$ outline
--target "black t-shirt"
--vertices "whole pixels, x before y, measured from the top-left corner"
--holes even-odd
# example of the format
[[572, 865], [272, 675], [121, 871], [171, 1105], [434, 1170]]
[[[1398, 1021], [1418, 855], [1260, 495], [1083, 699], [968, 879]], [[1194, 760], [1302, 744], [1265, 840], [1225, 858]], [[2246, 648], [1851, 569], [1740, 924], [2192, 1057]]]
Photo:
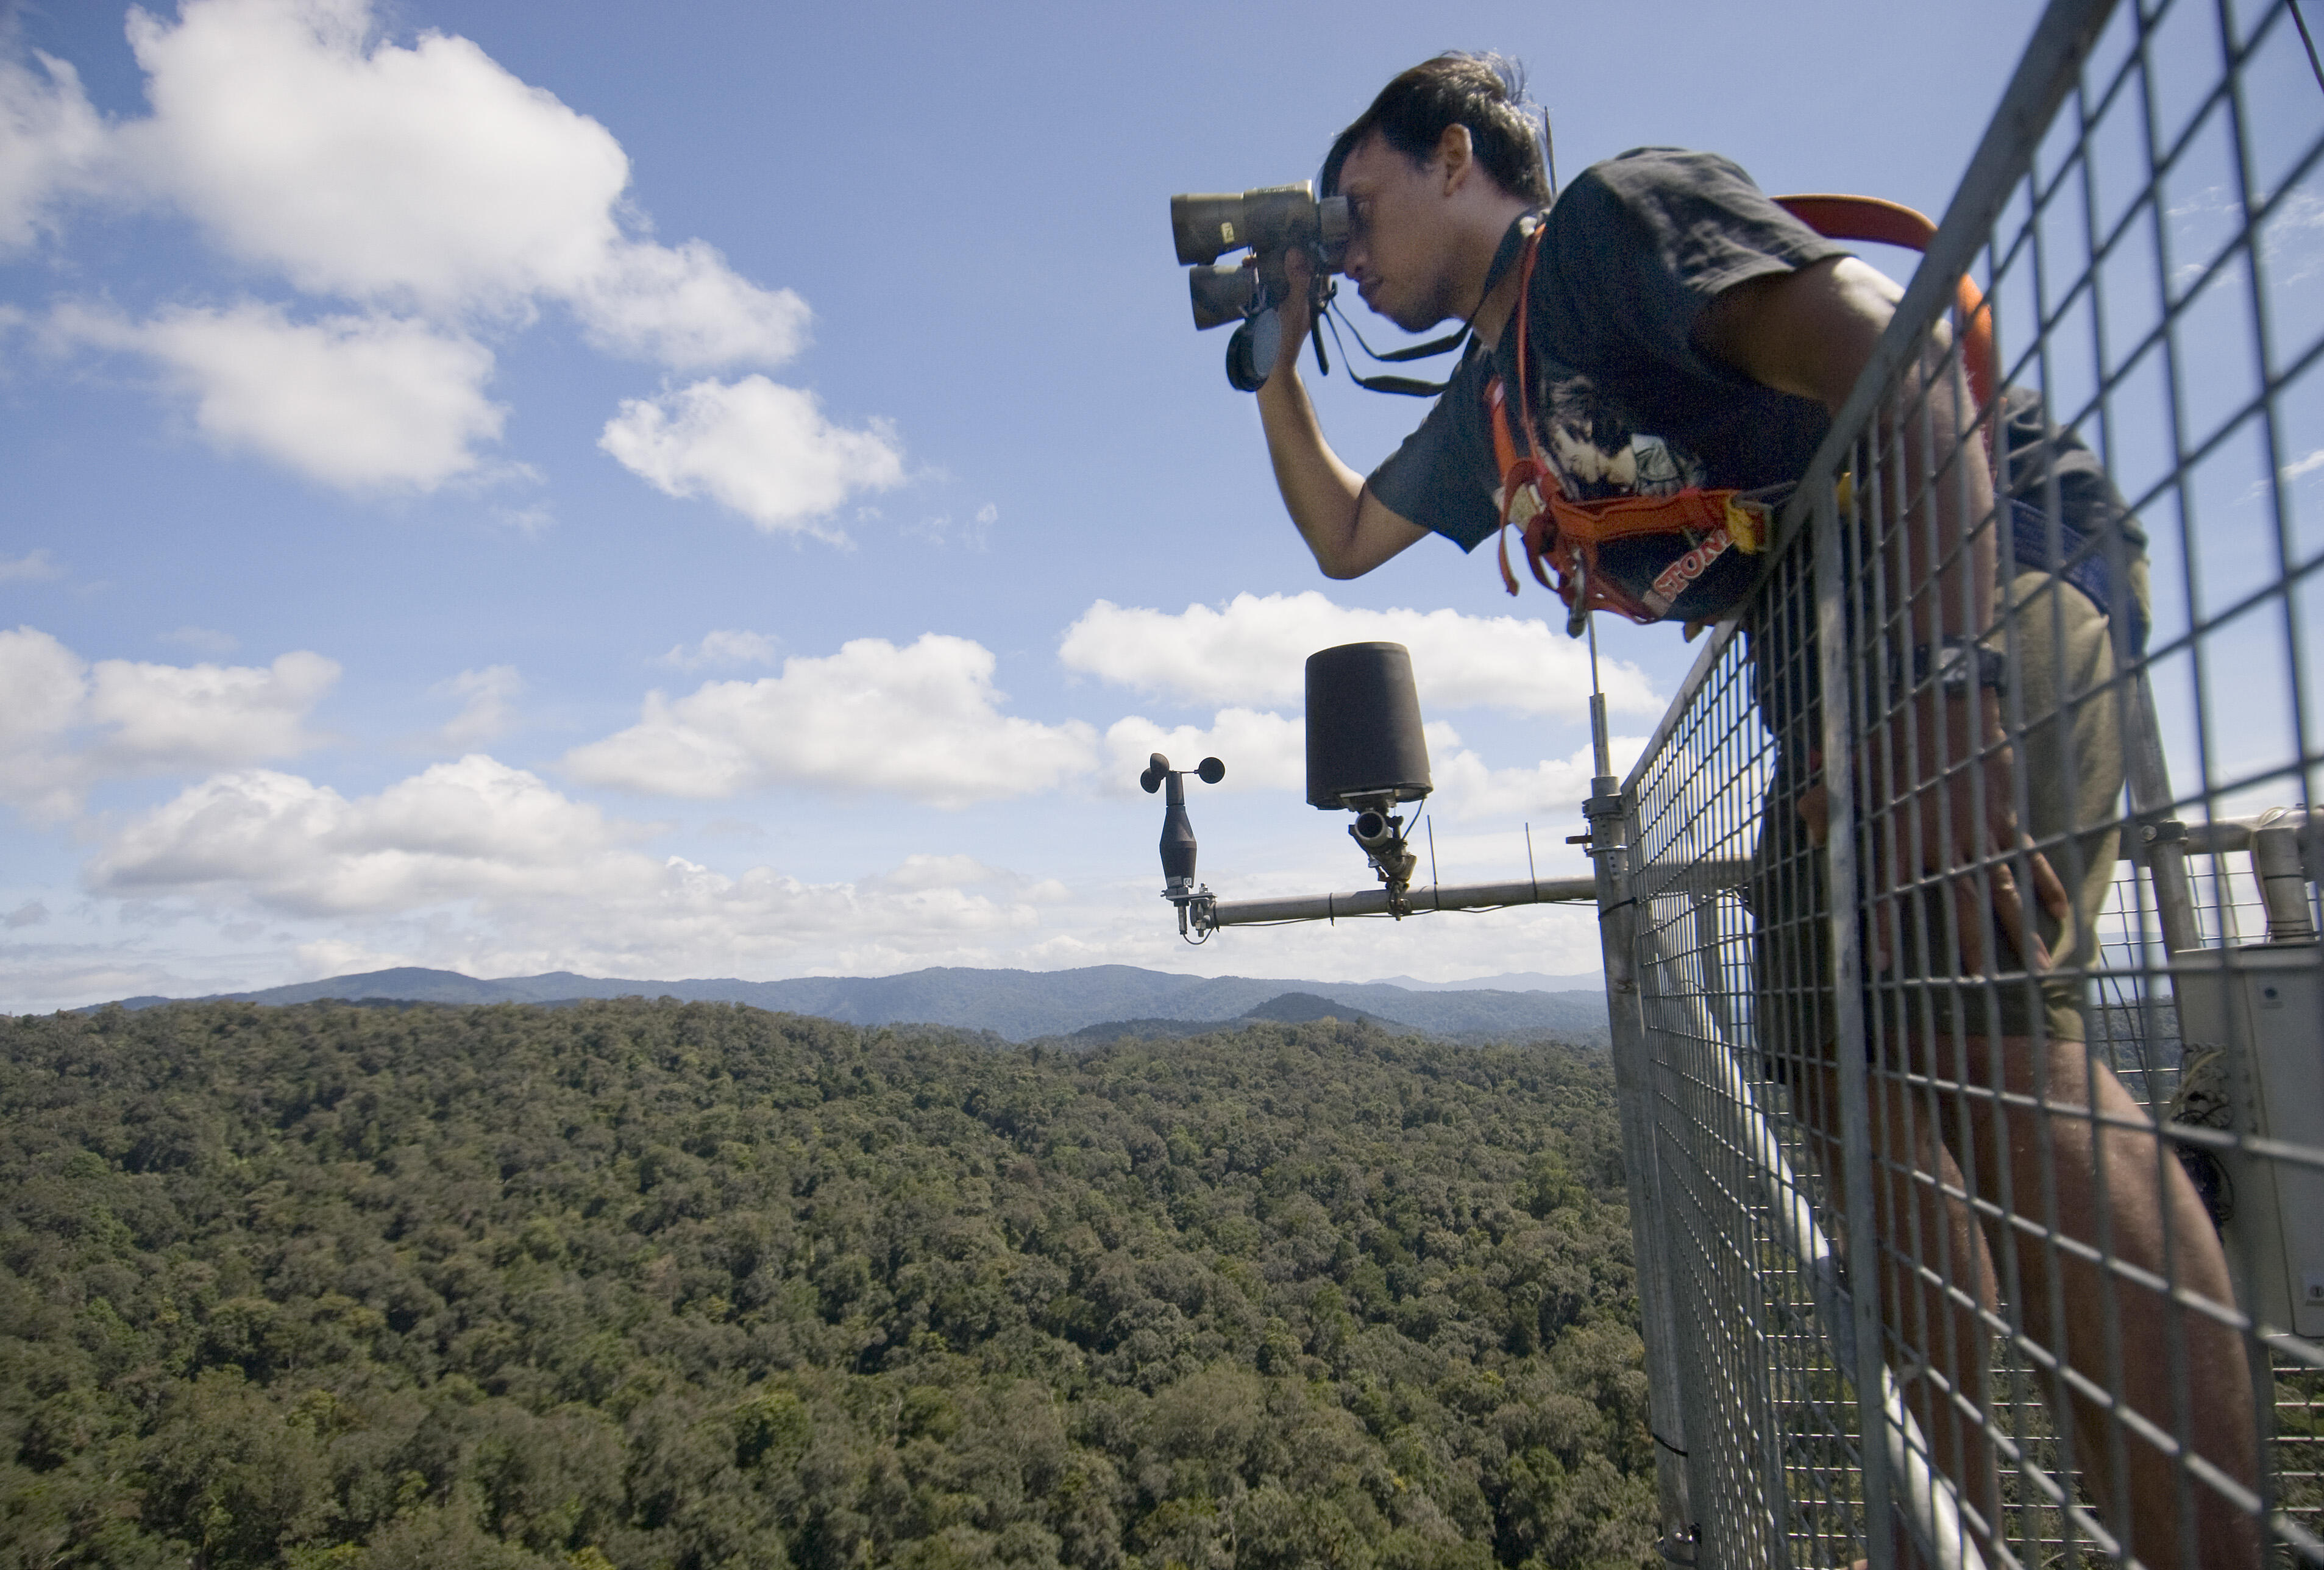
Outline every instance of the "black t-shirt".
[[[1689, 485], [1751, 491], [1796, 481], [1829, 429], [1822, 405], [1769, 388], [1701, 355], [1691, 339], [1702, 310], [1720, 292], [1757, 275], [1786, 272], [1848, 252], [1778, 208], [1729, 160], [1676, 149], [1639, 149], [1585, 170], [1538, 221], [1545, 226], [1527, 305], [1532, 359], [1528, 375], [1538, 424], [1578, 501], [1632, 494], [1667, 494]], [[1394, 512], [1471, 550], [1497, 532], [1499, 515], [1491, 496], [1500, 480], [1481, 392], [1497, 359], [1506, 385], [1516, 386], [1513, 331], [1491, 352], [1473, 345], [1421, 427], [1370, 477], [1369, 489]], [[1528, 218], [1504, 237], [1495, 272], [1515, 263]]]
[[[1519, 218], [1501, 242], [1488, 284], [1517, 261], [1529, 226], [1544, 226], [1527, 304], [1533, 413], [1570, 500], [1673, 493], [1687, 485], [1754, 492], [1796, 483], [1830, 429], [1822, 404], [1774, 390], [1700, 354], [1692, 338], [1702, 312], [1720, 292], [1754, 277], [1789, 272], [1849, 253], [1775, 205], [1732, 162], [1704, 152], [1649, 147], [1589, 167], [1545, 214]], [[2001, 410], [2005, 492], [2015, 503], [2005, 522], [2000, 566], [2059, 572], [2107, 613], [2130, 615], [2134, 648], [2144, 645], [2145, 608], [2116, 583], [2103, 534], [2118, 532], [2127, 557], [2144, 555], [2144, 536], [2093, 453], [2073, 433], [2049, 427], [2034, 393], [2010, 389]], [[1396, 513], [1471, 550], [1498, 531], [1498, 470], [1482, 389], [1493, 373], [1517, 385], [1513, 330], [1491, 349], [1472, 345], [1425, 421], [1370, 478], [1369, 489]], [[1717, 614], [1756, 576], [1755, 559], [1729, 552], [1674, 605], [1672, 614]], [[1601, 561], [1620, 578], [1623, 551], [1653, 553], [1650, 544], [1618, 541], [1602, 548]], [[2045, 513], [2053, 484], [2058, 504], [2054, 528]]]

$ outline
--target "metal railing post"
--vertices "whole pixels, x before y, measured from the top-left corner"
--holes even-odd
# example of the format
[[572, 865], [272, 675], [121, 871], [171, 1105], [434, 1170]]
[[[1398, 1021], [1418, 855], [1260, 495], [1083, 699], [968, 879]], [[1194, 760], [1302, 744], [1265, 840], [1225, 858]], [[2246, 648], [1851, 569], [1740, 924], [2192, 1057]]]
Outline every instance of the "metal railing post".
[[[1655, 1446], [1661, 1548], [1666, 1560], [1693, 1564], [1699, 1539], [1686, 1464], [1689, 1447], [1655, 1141], [1652, 1082], [1635, 967], [1636, 906], [1631, 895], [1629, 853], [1634, 805], [1610, 773], [1600, 771], [1584, 808], [1591, 831], [1609, 1014], [1611, 1060], [1615, 1074], [1648, 1388], [1649, 1418]], [[1604, 711], [1602, 698], [1593, 698], [1593, 720], [1603, 758]]]
[[2186, 864], [2185, 826], [2173, 816], [2173, 800], [2151, 683], [2144, 669], [2139, 669], [2130, 681], [2125, 762], [2128, 799], [2135, 828], [2131, 836], [2134, 859], [2148, 867], [2165, 954], [2183, 952], [2202, 946]]

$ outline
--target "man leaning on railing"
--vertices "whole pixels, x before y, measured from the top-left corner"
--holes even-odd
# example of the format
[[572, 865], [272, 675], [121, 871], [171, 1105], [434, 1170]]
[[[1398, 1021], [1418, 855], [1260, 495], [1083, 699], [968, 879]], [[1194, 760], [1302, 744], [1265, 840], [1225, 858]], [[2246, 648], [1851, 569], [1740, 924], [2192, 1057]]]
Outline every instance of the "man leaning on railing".
[[[2102, 725], [2057, 744], [2089, 754], [2028, 762], [2004, 743], [2002, 689], [2015, 676], [2021, 718], [2058, 697], [2030, 689], [2105, 679], [2107, 614], [2131, 614], [2127, 581], [2107, 607], [2039, 568], [1998, 572], [1993, 477], [1973, 430], [1977, 412], [1954, 375], [1939, 373], [1889, 430], [1904, 468], [1902, 526], [1857, 555], [1857, 636], [1879, 641], [1888, 712], [1861, 741], [1887, 761], [1869, 775], [1894, 794], [1863, 810], [1892, 815], [1894, 855], [1871, 857], [1866, 959], [1875, 997], [1924, 960], [1923, 1006], [1895, 1005], [1869, 1031], [1893, 1043], [1889, 1065], [1950, 1091], [1935, 1128], [1901, 1095], [1880, 1097], [1870, 1116], [1885, 1317], [1932, 1454], [1988, 1532], [2000, 1513], [1987, 1377], [2000, 1258], [2025, 1339], [2061, 1356], [2080, 1461], [2105, 1521], [2127, 1523], [2127, 1548], [2149, 1565], [2182, 1565], [2185, 1541], [2209, 1564], [2256, 1564], [2251, 1521], [2200, 1481], [2188, 1532], [2172, 1434], [2231, 1480], [2255, 1475], [2249, 1376], [2236, 1333], [2123, 1281], [2165, 1271], [2181, 1292], [2232, 1303], [2221, 1249], [2196, 1197], [2110, 1072], [2089, 1057], [2072, 984], [2004, 986], [1963, 979], [2043, 974], [2086, 944], [2106, 865], [2071, 891], [2025, 840], [2012, 808], [2021, 793], [2074, 833], [2108, 812], [2106, 780], [2120, 781], [2119, 747]], [[1308, 263], [1295, 252], [1276, 363], [1258, 395], [1275, 474], [1289, 513], [1326, 576], [1351, 578], [1436, 532], [1469, 550], [1529, 519], [1519, 482], [1564, 504], [1570, 520], [1639, 517], [1679, 492], [1732, 493], [1752, 522], [1802, 476], [1895, 311], [1897, 288], [1765, 197], [1732, 162], [1704, 153], [1646, 148], [1591, 167], [1552, 201], [1542, 150], [1512, 68], [1495, 58], [1444, 55], [1398, 76], [1331, 148], [1321, 185], [1350, 204], [1343, 271], [1370, 309], [1410, 332], [1462, 320], [1474, 335], [1455, 376], [1411, 438], [1368, 477], [1343, 465], [1325, 440], [1297, 371], [1309, 321]], [[1776, 1043], [1784, 1010], [1762, 1010], [1762, 1054], [1793, 1060], [1793, 1094], [1831, 1185], [1839, 1182], [1837, 1080], [1830, 1037]], [[1823, 791], [1812, 738], [1774, 721], [1784, 750], [1761, 833], [1763, 862], [1788, 842], [1821, 843]], [[1587, 561], [1624, 609], [1686, 619], [1689, 591], [1734, 540], [1716, 527], [1698, 548], [1626, 583], [1610, 546]], [[2006, 663], [1990, 654], [2000, 605], [2046, 593], [2074, 614], [2021, 615]], [[1753, 658], [1812, 665], [1808, 651], [1769, 643], [1777, 618], [1762, 618]], [[1766, 909], [1766, 882], [1754, 891], [1762, 936], [1808, 913]], [[2081, 789], [2050, 813], [2043, 791], [2061, 778]], [[2061, 457], [2035, 464], [2055, 496]], [[2107, 1410], [2114, 1394], [2152, 1429]]]

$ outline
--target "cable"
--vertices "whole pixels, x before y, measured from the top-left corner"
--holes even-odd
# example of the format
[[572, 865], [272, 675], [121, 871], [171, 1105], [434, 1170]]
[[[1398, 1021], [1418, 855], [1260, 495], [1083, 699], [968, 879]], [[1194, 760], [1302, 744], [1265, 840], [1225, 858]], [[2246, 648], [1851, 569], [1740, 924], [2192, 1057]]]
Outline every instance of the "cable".
[[[1339, 324], [1344, 322], [1362, 350], [1376, 362], [1393, 363], [1433, 356], [1460, 346], [1468, 331], [1467, 327], [1443, 338], [1402, 349], [1385, 352], [1373, 351], [1334, 299], [1317, 315], [1313, 331], [1320, 366], [1328, 374], [1328, 365], [1323, 358], [1322, 330], [1328, 326], [1335, 344], [1339, 343]], [[1434, 397], [1449, 384], [1396, 375], [1363, 375], [1355, 372], [1343, 345], [1340, 345], [1342, 362], [1350, 378], [1359, 386], [1370, 391], [1412, 396]]]

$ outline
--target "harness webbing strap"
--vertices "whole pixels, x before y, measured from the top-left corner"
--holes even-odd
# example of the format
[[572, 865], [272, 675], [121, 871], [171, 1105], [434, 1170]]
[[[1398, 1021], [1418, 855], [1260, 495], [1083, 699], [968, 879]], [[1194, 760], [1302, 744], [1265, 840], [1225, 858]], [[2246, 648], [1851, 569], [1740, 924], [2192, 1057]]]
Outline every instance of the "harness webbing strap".
[[[1509, 527], [1514, 523], [1522, 531], [1526, 531], [1544, 506], [1539, 483], [1544, 472], [1535, 457], [1517, 455], [1510, 434], [1505, 392], [1499, 377], [1489, 380], [1485, 395], [1491, 412], [1491, 426], [1497, 461], [1501, 475], [1499, 553], [1499, 568], [1508, 593], [1514, 597], [1520, 589], [1510, 563], [1508, 547]], [[1525, 537], [1529, 559], [1533, 557], [1530, 536]], [[1532, 568], [1538, 578], [1541, 570], [1536, 560]]]
[[1532, 572], [1545, 587], [1553, 586], [1543, 574], [1534, 531], [1537, 520], [1546, 508], [1542, 481], [1548, 472], [1534, 454], [1529, 395], [1527, 324], [1531, 280], [1544, 229], [1538, 221], [1526, 238], [1518, 275], [1516, 329], [1520, 428], [1526, 433], [1526, 451], [1520, 456], [1511, 434], [1506, 392], [1499, 374], [1488, 379], [1485, 394], [1490, 414], [1496, 457], [1501, 473], [1499, 562], [1507, 592], [1514, 597], [1520, 588], [1508, 559], [1508, 533], [1513, 522], [1520, 531]]
[[[1518, 595], [1519, 585], [1509, 560], [1508, 531], [1517, 527], [1534, 577], [1560, 596], [1577, 614], [1601, 603], [1640, 623], [1656, 620], [1667, 606], [1643, 603], [1603, 580], [1582, 588], [1587, 565], [1579, 549], [1632, 535], [1726, 532], [1729, 543], [1751, 553], [1759, 549], [1761, 510], [1742, 501], [1739, 490], [1688, 487], [1668, 494], [1618, 497], [1579, 503], [1568, 500], [1554, 471], [1538, 457], [1533, 446], [1527, 322], [1530, 281], [1543, 230], [1537, 226], [1526, 238], [1518, 279], [1516, 351], [1518, 394], [1515, 429], [1525, 433], [1525, 451], [1518, 451], [1506, 389], [1499, 376], [1489, 377], [1485, 389], [1497, 463], [1501, 473], [1499, 559], [1507, 593]], [[1555, 583], [1545, 569], [1545, 561], [1559, 574]]]

